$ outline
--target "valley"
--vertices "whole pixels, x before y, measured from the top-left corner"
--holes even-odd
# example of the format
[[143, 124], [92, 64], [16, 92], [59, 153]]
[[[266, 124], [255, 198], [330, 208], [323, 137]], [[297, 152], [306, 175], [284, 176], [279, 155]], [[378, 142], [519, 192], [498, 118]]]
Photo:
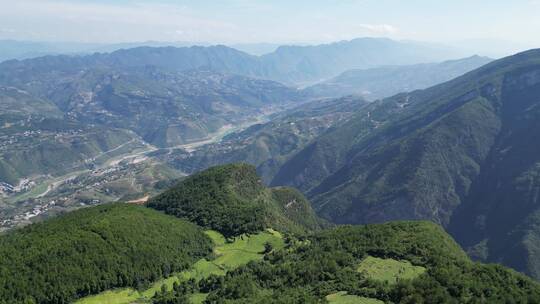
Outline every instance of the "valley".
[[204, 139], [168, 148], [159, 148], [151, 145], [138, 138], [122, 144], [110, 150], [101, 152], [92, 158], [82, 161], [87, 169], [81, 169], [77, 167], [70, 169], [63, 168], [64, 175], [58, 176], [39, 176], [24, 180], [16, 187], [4, 183], [2, 189], [6, 190], [0, 199], [0, 232], [31, 223], [35, 220], [42, 220], [54, 215], [82, 207], [111, 202], [122, 199], [130, 200], [159, 193], [162, 188], [159, 184], [170, 184], [185, 176], [184, 172], [172, 168], [152, 154], [171, 154], [176, 150], [193, 153], [207, 145], [219, 143], [224, 137], [233, 133], [242, 131], [253, 125], [264, 122], [278, 110], [274, 109], [267, 109], [265, 114], [261, 114], [253, 119], [235, 126], [228, 125], [221, 128]]

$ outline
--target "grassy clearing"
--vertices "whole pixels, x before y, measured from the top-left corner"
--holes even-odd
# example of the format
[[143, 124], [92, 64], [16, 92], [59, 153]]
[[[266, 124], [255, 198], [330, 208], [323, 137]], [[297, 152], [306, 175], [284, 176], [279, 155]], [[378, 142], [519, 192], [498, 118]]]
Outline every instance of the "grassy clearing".
[[225, 237], [220, 233], [216, 231], [210, 230], [209, 230], [205, 232], [207, 236], [209, 236], [212, 240], [214, 243], [216, 247], [224, 245], [226, 241]]
[[202, 304], [206, 298], [207, 298], [208, 294], [202, 293], [196, 293], [190, 296], [190, 302], [193, 304]]
[[386, 282], [390, 284], [394, 284], [399, 280], [408, 280], [413, 279], [423, 274], [426, 270], [424, 267], [412, 265], [409, 261], [400, 261], [392, 259], [383, 259], [369, 256], [360, 263], [357, 269], [357, 271], [362, 273], [374, 280]]
[[326, 299], [329, 303], [336, 304], [383, 304], [385, 303], [379, 300], [351, 295], [348, 295], [347, 292], [337, 292], [339, 293], [332, 294], [327, 296]]
[[74, 303], [89, 304], [119, 304], [130, 303], [137, 300], [137, 299], [141, 298], [141, 294], [137, 291], [132, 289], [121, 289], [117, 290], [113, 290], [104, 292], [97, 295], [84, 298]]
[[[188, 280], [192, 278], [199, 280], [208, 277], [213, 274], [218, 275], [225, 275], [227, 271], [232, 270], [251, 261], [262, 259], [266, 243], [270, 243], [275, 250], [283, 249], [284, 245], [283, 237], [279, 232], [270, 229], [255, 235], [245, 235], [238, 237], [231, 241], [227, 241], [223, 235], [215, 231], [206, 231], [206, 233], [212, 240], [215, 246], [214, 251], [216, 259], [210, 261], [202, 259], [195, 263], [191, 269], [180, 273], [171, 277], [157, 281], [147, 290], [139, 292], [131, 288], [128, 288], [104, 292], [98, 295], [86, 297], [76, 302], [76, 304], [128, 304], [135, 301], [142, 302], [146, 302], [153, 297], [155, 293], [165, 285], [169, 290], [173, 288], [174, 283]], [[194, 294], [191, 298], [192, 303], [202, 303], [207, 295], [205, 294]]]
[[218, 257], [213, 261], [215, 264], [228, 270], [234, 269], [251, 261], [262, 259], [265, 244], [270, 243], [275, 250], [283, 249], [284, 245], [282, 236], [279, 232], [272, 230], [267, 230], [267, 231], [251, 236], [242, 236], [237, 238], [232, 242], [227, 242], [215, 248], [214, 251]]

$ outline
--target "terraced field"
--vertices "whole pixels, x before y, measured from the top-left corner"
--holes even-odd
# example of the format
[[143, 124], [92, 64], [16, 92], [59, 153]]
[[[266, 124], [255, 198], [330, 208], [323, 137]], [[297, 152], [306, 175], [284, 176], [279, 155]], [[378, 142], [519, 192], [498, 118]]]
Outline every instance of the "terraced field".
[[[129, 288], [107, 291], [94, 296], [84, 298], [76, 302], [76, 304], [128, 304], [136, 301], [138, 303], [147, 303], [154, 295], [158, 291], [164, 286], [170, 290], [175, 282], [179, 282], [188, 280], [192, 278], [199, 280], [213, 275], [225, 275], [227, 271], [232, 270], [251, 261], [262, 259], [266, 243], [270, 243], [274, 249], [280, 249], [284, 247], [284, 243], [282, 235], [279, 232], [269, 229], [255, 235], [244, 235], [237, 237], [231, 241], [227, 241], [223, 235], [215, 231], [207, 231], [206, 233], [213, 241], [215, 245], [214, 251], [216, 258], [210, 261], [202, 259], [195, 263], [190, 270], [182, 272], [170, 277], [156, 282], [148, 289], [143, 291], [139, 291]], [[205, 294], [198, 293], [191, 296], [191, 300], [193, 304], [202, 303], [206, 297]]]

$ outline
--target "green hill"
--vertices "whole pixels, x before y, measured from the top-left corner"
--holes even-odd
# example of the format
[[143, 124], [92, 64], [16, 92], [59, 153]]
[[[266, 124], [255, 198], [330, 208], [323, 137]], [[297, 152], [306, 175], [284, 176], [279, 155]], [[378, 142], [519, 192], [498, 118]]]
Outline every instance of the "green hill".
[[[185, 283], [168, 294], [179, 298], [184, 296], [181, 290], [193, 290], [195, 294], [206, 293], [206, 303], [322, 303], [324, 298], [331, 303], [534, 303], [540, 301], [540, 285], [525, 276], [497, 265], [485, 265], [472, 262], [445, 231], [435, 224], [427, 222], [396, 222], [395, 223], [361, 226], [345, 226], [320, 232], [310, 236], [306, 242], [289, 242], [285, 250], [271, 253], [262, 261], [251, 263], [228, 273], [224, 278], [210, 277], [196, 284]], [[367, 260], [392, 261], [389, 267], [399, 262], [402, 273], [396, 272], [397, 279], [387, 279], [387, 272], [381, 280], [378, 275], [358, 269]]]
[[197, 226], [140, 206], [121, 204], [114, 204], [79, 210], [39, 224], [34, 224], [25, 228], [0, 236], [0, 304], [31, 303], [67, 303], [83, 296], [112, 288], [130, 286], [138, 288], [157, 279], [188, 268], [197, 260], [210, 254], [212, 250], [212, 242]]
[[312, 199], [316, 211], [325, 218], [338, 223], [371, 223], [405, 219], [429, 219], [448, 227], [457, 240], [475, 257], [485, 261], [500, 262], [540, 278], [540, 254], [535, 241], [540, 233], [537, 217], [540, 157], [540, 102], [537, 97], [540, 93], [540, 50], [533, 50], [499, 60], [451, 81], [425, 90], [395, 96], [372, 104], [362, 109], [348, 122], [327, 132], [294, 156], [280, 169], [271, 184], [298, 187]]
[[321, 223], [311, 208], [309, 202], [297, 191], [285, 188], [269, 189], [264, 186], [257, 174], [254, 166], [243, 164], [233, 164], [214, 167], [189, 177], [171, 189], [149, 201], [148, 207], [164, 211], [169, 214], [192, 221], [206, 228], [217, 230], [229, 237], [263, 230], [265, 228], [273, 228], [279, 230], [300, 233], [321, 228]]

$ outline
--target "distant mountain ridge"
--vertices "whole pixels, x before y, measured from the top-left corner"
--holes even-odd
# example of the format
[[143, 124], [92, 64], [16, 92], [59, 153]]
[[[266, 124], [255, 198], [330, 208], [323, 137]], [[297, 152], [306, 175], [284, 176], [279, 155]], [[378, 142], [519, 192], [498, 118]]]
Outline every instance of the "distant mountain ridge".
[[[226, 126], [240, 123], [253, 116], [260, 114], [262, 108], [284, 105], [306, 99], [298, 91], [265, 79], [274, 79], [286, 82], [303, 82], [330, 75], [345, 66], [350, 67], [416, 61], [425, 61], [433, 55], [429, 48], [406, 42], [399, 42], [386, 39], [365, 38], [325, 45], [304, 47], [282, 47], [272, 53], [259, 57], [253, 56], [225, 46], [199, 47], [141, 47], [116, 51], [108, 54], [96, 54], [84, 56], [46, 56], [32, 59], [7, 61], [0, 64], [0, 86], [16, 88], [60, 111], [71, 124], [89, 124], [108, 127], [127, 129], [135, 133], [147, 142], [159, 147], [171, 147], [203, 139]], [[18, 160], [2, 169], [0, 175], [14, 182], [19, 175]], [[113, 146], [99, 144], [109, 150], [134, 138], [129, 138]], [[38, 162], [33, 154], [24, 157], [29, 163]], [[92, 153], [87, 153], [86, 160], [99, 153], [99, 149]]]
[[391, 96], [400, 93], [409, 92], [420, 89], [425, 89], [434, 85], [448, 81], [484, 65], [492, 61], [490, 58], [477, 56], [435, 63], [427, 63], [403, 66], [392, 66], [368, 69], [361, 69], [349, 70], [336, 77], [318, 84], [308, 87], [302, 91], [309, 96], [326, 97], [326, 98], [343, 96], [348, 95], [358, 95], [370, 100], [374, 100]]
[[304, 84], [318, 82], [336, 76], [347, 70], [354, 69], [364, 69], [392, 65], [408, 65], [417, 63], [436, 62], [461, 57], [461, 53], [446, 48], [408, 41], [397, 41], [385, 38], [359, 38], [351, 40], [313, 46], [281, 46], [274, 52], [261, 57], [265, 70], [265, 74], [268, 78], [288, 83]]
[[[151, 65], [181, 71], [201, 68], [253, 77], [263, 78], [298, 85], [312, 83], [336, 76], [346, 70], [361, 68], [371, 68], [386, 65], [404, 65], [428, 62], [435, 62], [459, 57], [463, 54], [451, 49], [413, 42], [401, 41], [396, 41], [384, 38], [359, 38], [353, 40], [313, 46], [281, 46], [273, 52], [257, 57], [222, 45], [203, 47], [199, 46], [185, 47], [137, 47], [129, 49], [123, 49], [110, 53], [71, 57], [70, 65], [76, 67], [82, 64], [104, 65], [141, 66]], [[42, 64], [52, 63], [64, 56], [59, 56], [55, 59], [45, 56], [49, 59], [29, 59]], [[16, 61], [3, 62], [2, 67], [16, 65]]]

